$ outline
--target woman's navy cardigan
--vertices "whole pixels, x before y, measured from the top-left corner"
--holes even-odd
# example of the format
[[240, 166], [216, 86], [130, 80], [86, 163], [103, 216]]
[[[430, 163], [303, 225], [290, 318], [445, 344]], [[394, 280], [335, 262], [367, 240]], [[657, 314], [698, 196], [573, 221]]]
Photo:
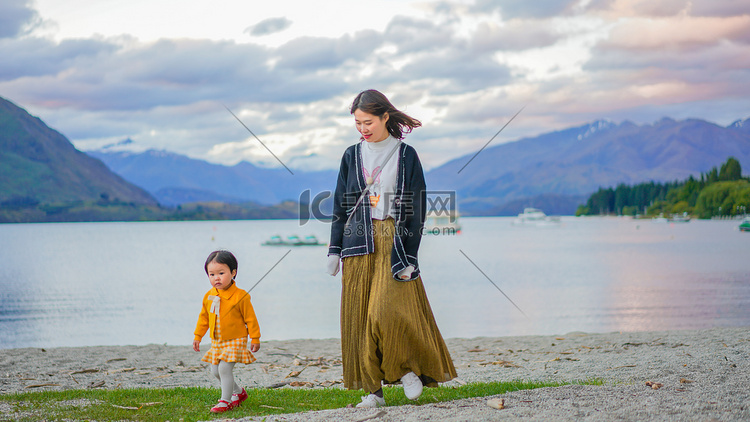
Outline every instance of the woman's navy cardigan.
[[[334, 198], [331, 234], [328, 255], [338, 255], [342, 258], [374, 253], [373, 228], [369, 195], [366, 195], [356, 209], [352, 209], [366, 187], [366, 183], [362, 171], [362, 141], [347, 148], [342, 158]], [[414, 267], [410, 280], [416, 279], [419, 275], [417, 256], [424, 225], [426, 209], [426, 186], [422, 166], [415, 149], [405, 143], [401, 143], [399, 152], [389, 159], [399, 159], [395, 196], [393, 202], [394, 211], [388, 213], [394, 216], [395, 228], [393, 248], [391, 252], [391, 269], [394, 279], [404, 282], [396, 274], [410, 265]], [[355, 212], [347, 226], [345, 225], [351, 211]], [[390, 203], [389, 198], [382, 198], [386, 205]]]

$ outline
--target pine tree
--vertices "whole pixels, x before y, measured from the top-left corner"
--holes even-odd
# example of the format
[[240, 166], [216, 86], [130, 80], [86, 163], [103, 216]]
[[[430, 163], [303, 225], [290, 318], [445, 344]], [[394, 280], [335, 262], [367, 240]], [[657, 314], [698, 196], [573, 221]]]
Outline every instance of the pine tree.
[[742, 171], [741, 166], [738, 160], [733, 157], [729, 157], [726, 163], [724, 163], [721, 167], [718, 178], [722, 181], [729, 181], [740, 180]]

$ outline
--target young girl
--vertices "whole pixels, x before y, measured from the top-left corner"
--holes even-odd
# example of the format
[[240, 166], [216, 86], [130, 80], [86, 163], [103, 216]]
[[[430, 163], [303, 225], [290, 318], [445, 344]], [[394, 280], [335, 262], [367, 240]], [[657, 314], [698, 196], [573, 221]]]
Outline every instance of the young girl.
[[[240, 405], [248, 396], [244, 388], [240, 388], [235, 382], [233, 375], [233, 369], [236, 362], [248, 364], [256, 360], [250, 351], [257, 352], [260, 347], [260, 330], [249, 294], [235, 285], [238, 264], [235, 256], [229, 251], [219, 250], [211, 253], [203, 266], [213, 288], [204, 295], [202, 306], [194, 334], [193, 348], [196, 352], [200, 352], [200, 342], [208, 329], [211, 340], [211, 348], [201, 360], [211, 364], [211, 372], [220, 382], [222, 395], [217, 405], [210, 409], [214, 414], [230, 410]], [[252, 339], [249, 352], [247, 348], [247, 341], [248, 336]]]
[[383, 94], [374, 89], [358, 94], [351, 107], [357, 129], [362, 136], [360, 142], [349, 147], [343, 155], [335, 193], [330, 245], [328, 255], [328, 273], [334, 275], [338, 274], [341, 257], [343, 264], [341, 313], [341, 333], [344, 386], [350, 389], [364, 388], [368, 393], [356, 407], [377, 407], [385, 405], [381, 384], [402, 381], [406, 398], [418, 399], [424, 385], [433, 386], [456, 377], [456, 372], [443, 339], [438, 329], [421, 280], [417, 254], [421, 239], [426, 209], [426, 188], [422, 167], [414, 148], [401, 142], [404, 134], [421, 125], [419, 121], [396, 109]]

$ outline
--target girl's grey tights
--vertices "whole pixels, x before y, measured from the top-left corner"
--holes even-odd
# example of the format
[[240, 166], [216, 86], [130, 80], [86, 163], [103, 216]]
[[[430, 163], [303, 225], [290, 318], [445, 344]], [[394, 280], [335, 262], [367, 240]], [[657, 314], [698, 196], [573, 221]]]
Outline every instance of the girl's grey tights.
[[222, 395], [221, 399], [231, 403], [231, 395], [241, 393], [241, 389], [235, 382], [233, 375], [233, 369], [236, 363], [234, 362], [219, 361], [219, 365], [211, 365], [211, 374], [219, 380], [221, 385]]

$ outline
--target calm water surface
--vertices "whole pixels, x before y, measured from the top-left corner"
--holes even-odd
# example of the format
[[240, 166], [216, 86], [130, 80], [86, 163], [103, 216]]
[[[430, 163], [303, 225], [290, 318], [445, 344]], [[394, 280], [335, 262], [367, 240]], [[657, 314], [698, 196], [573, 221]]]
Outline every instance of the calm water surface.
[[[313, 221], [301, 227], [296, 220], [254, 221], [26, 224], [0, 225], [0, 348], [148, 344], [190, 345], [202, 295], [211, 287], [203, 271], [204, 258], [215, 248], [229, 248], [239, 259], [238, 285], [247, 290], [261, 280], [251, 294], [265, 340], [339, 337], [340, 278], [325, 275], [326, 247], [265, 247], [260, 244], [271, 235], [315, 235], [326, 242], [330, 225]], [[424, 283], [439, 326], [445, 337], [562, 334], [573, 331], [597, 332], [684, 329], [750, 325], [750, 234], [737, 231], [737, 221], [695, 221], [685, 224], [665, 224], [617, 218], [568, 218], [557, 228], [514, 227], [511, 218], [464, 218], [461, 235], [424, 237], [420, 254]], [[488, 281], [488, 277], [517, 304], [523, 315]]]

